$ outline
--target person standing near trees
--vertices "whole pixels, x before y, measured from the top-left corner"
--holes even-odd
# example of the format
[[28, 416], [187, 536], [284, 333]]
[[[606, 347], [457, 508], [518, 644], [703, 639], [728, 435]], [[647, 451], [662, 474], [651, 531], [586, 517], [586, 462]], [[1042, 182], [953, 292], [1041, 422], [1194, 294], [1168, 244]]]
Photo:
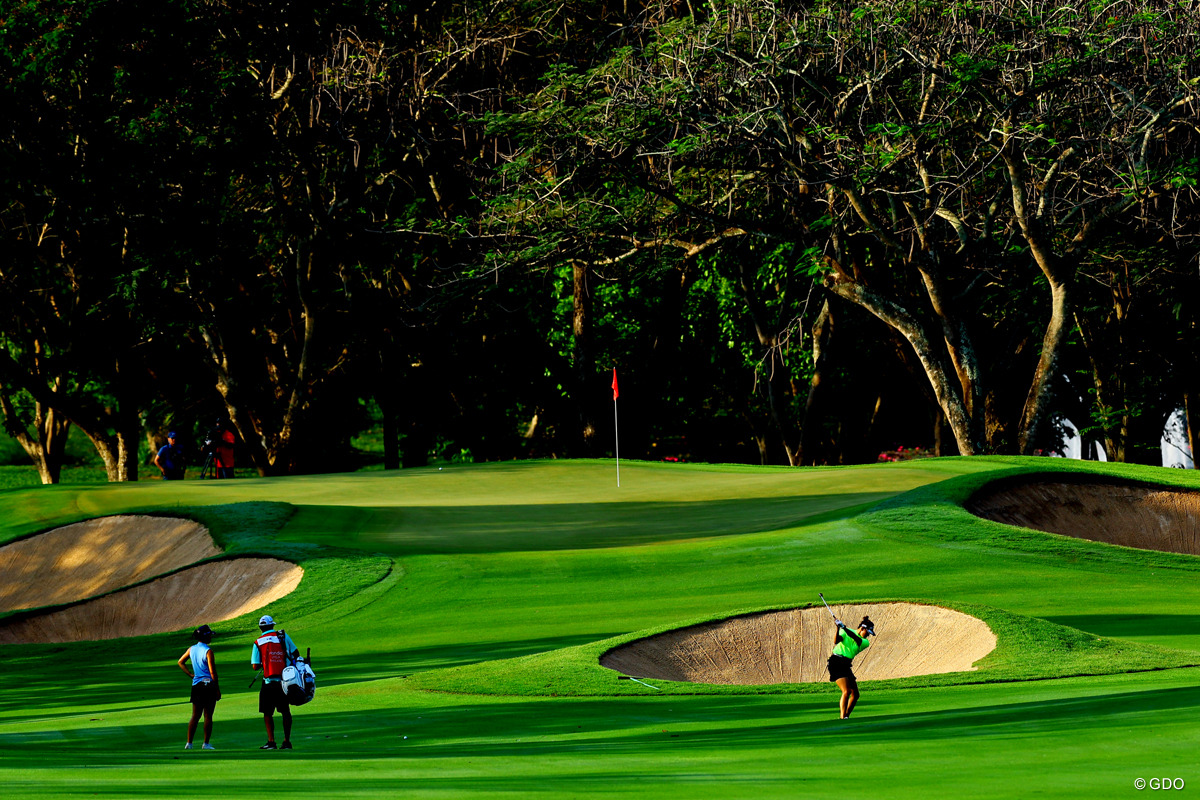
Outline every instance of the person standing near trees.
[[167, 443], [158, 450], [152, 462], [160, 469], [164, 480], [180, 480], [184, 478], [185, 468], [184, 450], [177, 444], [177, 434], [174, 430], [167, 434]]
[[[213, 716], [216, 702], [221, 698], [213, 653], [210, 644], [214, 633], [206, 623], [192, 633], [197, 642], [182, 655], [177, 662], [180, 668], [192, 678], [191, 696], [192, 712], [187, 731], [187, 740], [184, 749], [192, 749], [194, 736], [200, 717], [204, 716], [203, 740], [202, 750], [215, 750], [210, 742], [213, 726]], [[184, 664], [191, 660], [191, 672]]]
[[219, 436], [214, 444], [214, 454], [217, 478], [234, 478], [234, 453], [235, 437], [233, 432], [229, 427], [222, 425]]
[[267, 741], [260, 749], [268, 750], [277, 749], [273, 715], [276, 710], [280, 712], [283, 728], [283, 740], [278, 749], [292, 749], [290, 738], [292, 719], [289, 702], [282, 686], [282, 672], [289, 660], [295, 660], [301, 653], [284, 631], [275, 631], [275, 622], [270, 615], [264, 615], [259, 619], [260, 635], [253, 645], [251, 660], [252, 669], [263, 671], [263, 680], [259, 697], [259, 710], [264, 716], [264, 722], [267, 734]]

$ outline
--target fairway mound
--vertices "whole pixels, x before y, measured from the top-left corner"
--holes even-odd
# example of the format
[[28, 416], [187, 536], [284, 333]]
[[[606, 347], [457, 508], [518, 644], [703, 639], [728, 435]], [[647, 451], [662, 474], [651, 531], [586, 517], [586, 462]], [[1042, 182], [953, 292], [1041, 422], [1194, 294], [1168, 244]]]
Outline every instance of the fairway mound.
[[300, 582], [304, 570], [294, 564], [276, 559], [256, 558], [239, 558], [202, 564], [147, 583], [59, 610], [41, 613], [0, 623], [0, 643], [55, 643], [110, 639], [179, 630], [233, 618], [260, 608], [290, 593]]
[[[827, 660], [833, 648], [835, 629], [826, 609], [819, 607], [755, 613], [683, 628], [627, 643], [605, 653], [600, 660], [601, 665], [633, 677], [712, 684], [747, 685], [828, 681]], [[865, 615], [870, 616], [880, 637], [854, 660], [854, 672], [859, 680], [875, 680], [971, 670], [976, 662], [996, 648], [996, 637], [984, 622], [966, 614], [936, 606], [905, 603], [876, 603], [832, 606], [839, 618], [853, 626]]]
[[193, 521], [175, 518], [128, 515], [100, 518], [70, 525], [0, 547], [0, 611], [64, 604], [100, 595], [158, 575], [164, 574], [220, 553], [206, 528]]
[[1043, 480], [1004, 481], [986, 486], [969, 499], [965, 507], [973, 514], [994, 521], [1052, 533], [1135, 548], [1200, 555], [1200, 492], [1141, 484], [1118, 482]]

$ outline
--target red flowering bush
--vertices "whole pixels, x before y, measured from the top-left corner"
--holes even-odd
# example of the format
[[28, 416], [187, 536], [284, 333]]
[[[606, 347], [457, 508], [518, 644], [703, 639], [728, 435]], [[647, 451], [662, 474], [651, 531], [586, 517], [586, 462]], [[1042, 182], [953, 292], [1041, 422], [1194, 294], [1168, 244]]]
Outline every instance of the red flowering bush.
[[878, 457], [877, 462], [892, 462], [934, 457], [934, 453], [921, 447], [909, 448], [903, 446], [899, 446], [895, 449], [881, 452]]

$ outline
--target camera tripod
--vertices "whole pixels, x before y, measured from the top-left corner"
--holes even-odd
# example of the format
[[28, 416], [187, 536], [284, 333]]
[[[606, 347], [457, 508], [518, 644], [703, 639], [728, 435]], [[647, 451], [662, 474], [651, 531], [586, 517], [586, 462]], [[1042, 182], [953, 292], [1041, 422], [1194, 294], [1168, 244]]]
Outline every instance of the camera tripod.
[[199, 479], [206, 479], [204, 478], [214, 479], [217, 477], [216, 472], [216, 464], [213, 449], [209, 447], [206, 451], [206, 457], [199, 475]]

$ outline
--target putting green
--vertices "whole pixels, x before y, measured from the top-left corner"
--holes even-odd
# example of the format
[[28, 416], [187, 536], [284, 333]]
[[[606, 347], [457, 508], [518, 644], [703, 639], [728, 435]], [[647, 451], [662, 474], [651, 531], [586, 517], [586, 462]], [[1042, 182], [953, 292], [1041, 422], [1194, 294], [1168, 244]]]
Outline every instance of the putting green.
[[[214, 647], [226, 697], [217, 708], [216, 752], [184, 752], [186, 680], [173, 663], [189, 643], [184, 633], [115, 641], [0, 649], [0, 779], [15, 797], [174, 796], [199, 790], [214, 798], [293, 790], [321, 797], [583, 795], [829, 797], [860, 767], [863, 796], [904, 798], [938, 795], [1096, 797], [1131, 792], [1137, 778], [1195, 778], [1197, 681], [1200, 658], [1200, 560], [1024, 531], [973, 517], [960, 506], [973, 491], [996, 477], [1057, 468], [1196, 488], [1191, 472], [1027, 459], [974, 458], [839, 469], [794, 470], [643, 464], [622, 465], [622, 488], [615, 489], [611, 465], [598, 462], [543, 462], [268, 480], [39, 488], [0, 493], [0, 543], [93, 516], [137, 512], [174, 513], [204, 523], [227, 554], [273, 556], [299, 563], [306, 573], [297, 591], [268, 607], [301, 647], [312, 647], [320, 686], [316, 702], [297, 710], [294, 753], [265, 753], [247, 662], [257, 611], [218, 625]], [[975, 672], [868, 683], [853, 720], [839, 721], [832, 686], [720, 687], [662, 684], [659, 691], [621, 680], [593, 660], [615, 642], [745, 611], [811, 605], [820, 590], [833, 602], [917, 600], [968, 610], [991, 624], [1000, 643]]]

